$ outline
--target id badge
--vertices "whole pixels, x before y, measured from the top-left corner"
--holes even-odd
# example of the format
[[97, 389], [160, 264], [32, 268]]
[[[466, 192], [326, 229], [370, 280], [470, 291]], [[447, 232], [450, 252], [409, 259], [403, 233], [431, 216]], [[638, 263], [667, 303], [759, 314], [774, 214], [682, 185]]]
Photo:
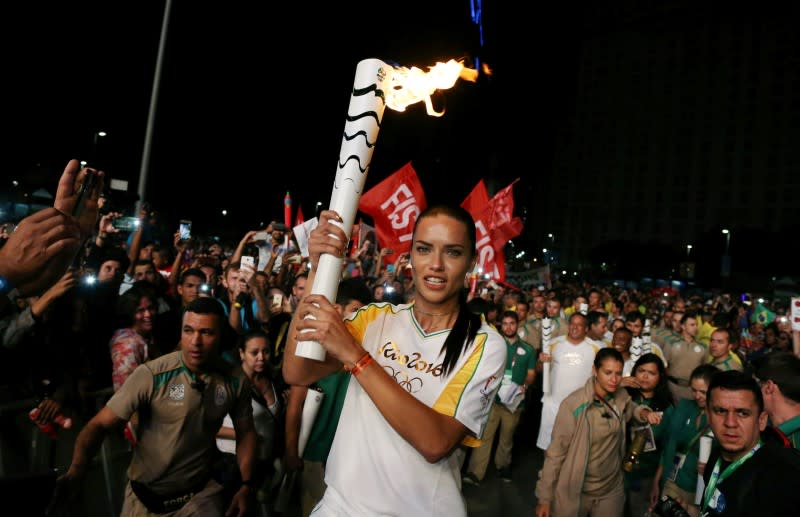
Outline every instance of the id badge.
[[678, 473], [681, 469], [685, 461], [686, 457], [686, 453], [676, 453], [673, 459], [672, 466], [668, 476], [668, 479], [674, 482], [676, 480]]
[[501, 384], [506, 385], [511, 383], [512, 381], [512, 371], [511, 369], [507, 369], [504, 371], [504, 375]]
[[652, 427], [648, 424], [649, 425], [637, 426], [631, 428], [631, 437], [636, 433], [641, 432], [645, 433], [645, 444], [642, 452], [649, 452], [657, 450], [657, 448]]

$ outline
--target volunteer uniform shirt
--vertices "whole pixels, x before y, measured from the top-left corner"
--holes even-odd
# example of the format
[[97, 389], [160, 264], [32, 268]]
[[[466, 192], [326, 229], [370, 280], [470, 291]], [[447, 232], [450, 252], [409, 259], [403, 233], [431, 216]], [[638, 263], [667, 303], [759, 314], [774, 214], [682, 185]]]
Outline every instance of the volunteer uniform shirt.
[[705, 363], [708, 351], [707, 347], [703, 346], [699, 341], [687, 342], [681, 338], [680, 340], [672, 341], [665, 346], [664, 351], [665, 358], [669, 363], [669, 375], [681, 380], [688, 381], [693, 370], [698, 366]]
[[222, 364], [215, 370], [208, 372], [203, 389], [191, 388], [196, 376], [184, 366], [181, 351], [177, 351], [139, 366], [106, 404], [120, 418], [127, 421], [135, 411], [139, 413], [138, 440], [128, 471], [129, 479], [143, 483], [155, 492], [163, 494], [180, 491], [200, 483], [209, 477], [211, 460], [216, 448], [215, 436], [222, 424], [225, 415], [230, 412], [235, 420], [239, 418], [252, 418], [249, 381], [241, 370]]
[[[340, 515], [369, 517], [382, 515], [466, 516], [466, 507], [460, 491], [460, 458], [453, 454], [431, 464], [391, 427], [356, 379], [351, 377], [326, 469], [325, 481], [328, 487], [322, 502], [321, 515]], [[415, 319], [409, 304], [399, 306], [382, 303], [365, 306], [345, 320], [348, 330], [388, 375], [418, 400], [438, 412], [456, 418], [477, 438], [482, 435], [506, 363], [506, 345], [500, 334], [483, 322], [474, 341], [463, 353], [447, 376], [442, 373], [443, 352], [442, 347], [449, 330], [425, 333]], [[469, 436], [464, 443], [475, 447], [480, 442]]]

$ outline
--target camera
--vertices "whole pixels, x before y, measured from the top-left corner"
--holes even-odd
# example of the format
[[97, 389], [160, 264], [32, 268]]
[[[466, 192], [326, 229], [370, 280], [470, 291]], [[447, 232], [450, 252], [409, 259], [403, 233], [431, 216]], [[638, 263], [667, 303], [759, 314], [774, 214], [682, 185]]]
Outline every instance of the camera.
[[206, 283], [203, 283], [199, 285], [199, 293], [205, 295], [211, 295], [212, 293], [212, 289], [210, 284]]
[[674, 499], [671, 497], [666, 495], [662, 495], [659, 501], [654, 508], [654, 513], [659, 516], [664, 517], [690, 517], [689, 513]]

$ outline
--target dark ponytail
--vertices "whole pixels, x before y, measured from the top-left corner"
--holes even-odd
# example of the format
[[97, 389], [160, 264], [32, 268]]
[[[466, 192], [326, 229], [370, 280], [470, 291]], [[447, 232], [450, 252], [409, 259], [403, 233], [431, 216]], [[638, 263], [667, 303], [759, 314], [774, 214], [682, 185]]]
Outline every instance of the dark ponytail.
[[446, 376], [450, 370], [454, 367], [461, 355], [473, 342], [481, 325], [481, 317], [468, 309], [467, 305], [466, 290], [462, 290], [459, 295], [459, 311], [456, 321], [444, 343], [442, 349], [445, 353], [443, 364], [443, 375]]

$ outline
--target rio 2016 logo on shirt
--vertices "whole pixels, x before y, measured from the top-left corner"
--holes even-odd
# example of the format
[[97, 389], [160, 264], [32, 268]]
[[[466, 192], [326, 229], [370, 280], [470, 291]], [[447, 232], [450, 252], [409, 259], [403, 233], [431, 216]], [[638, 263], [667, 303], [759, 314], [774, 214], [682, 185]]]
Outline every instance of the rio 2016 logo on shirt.
[[441, 376], [443, 372], [443, 364], [438, 364], [430, 363], [422, 359], [422, 354], [418, 352], [411, 353], [411, 356], [402, 354], [398, 346], [393, 341], [388, 341], [379, 349], [379, 353], [391, 360], [396, 362], [400, 365], [419, 372], [433, 375], [435, 377]]
[[421, 378], [417, 377], [412, 378], [406, 373], [399, 369], [395, 370], [390, 366], [385, 366], [384, 369], [396, 380], [398, 384], [412, 394], [421, 391], [424, 384]]

